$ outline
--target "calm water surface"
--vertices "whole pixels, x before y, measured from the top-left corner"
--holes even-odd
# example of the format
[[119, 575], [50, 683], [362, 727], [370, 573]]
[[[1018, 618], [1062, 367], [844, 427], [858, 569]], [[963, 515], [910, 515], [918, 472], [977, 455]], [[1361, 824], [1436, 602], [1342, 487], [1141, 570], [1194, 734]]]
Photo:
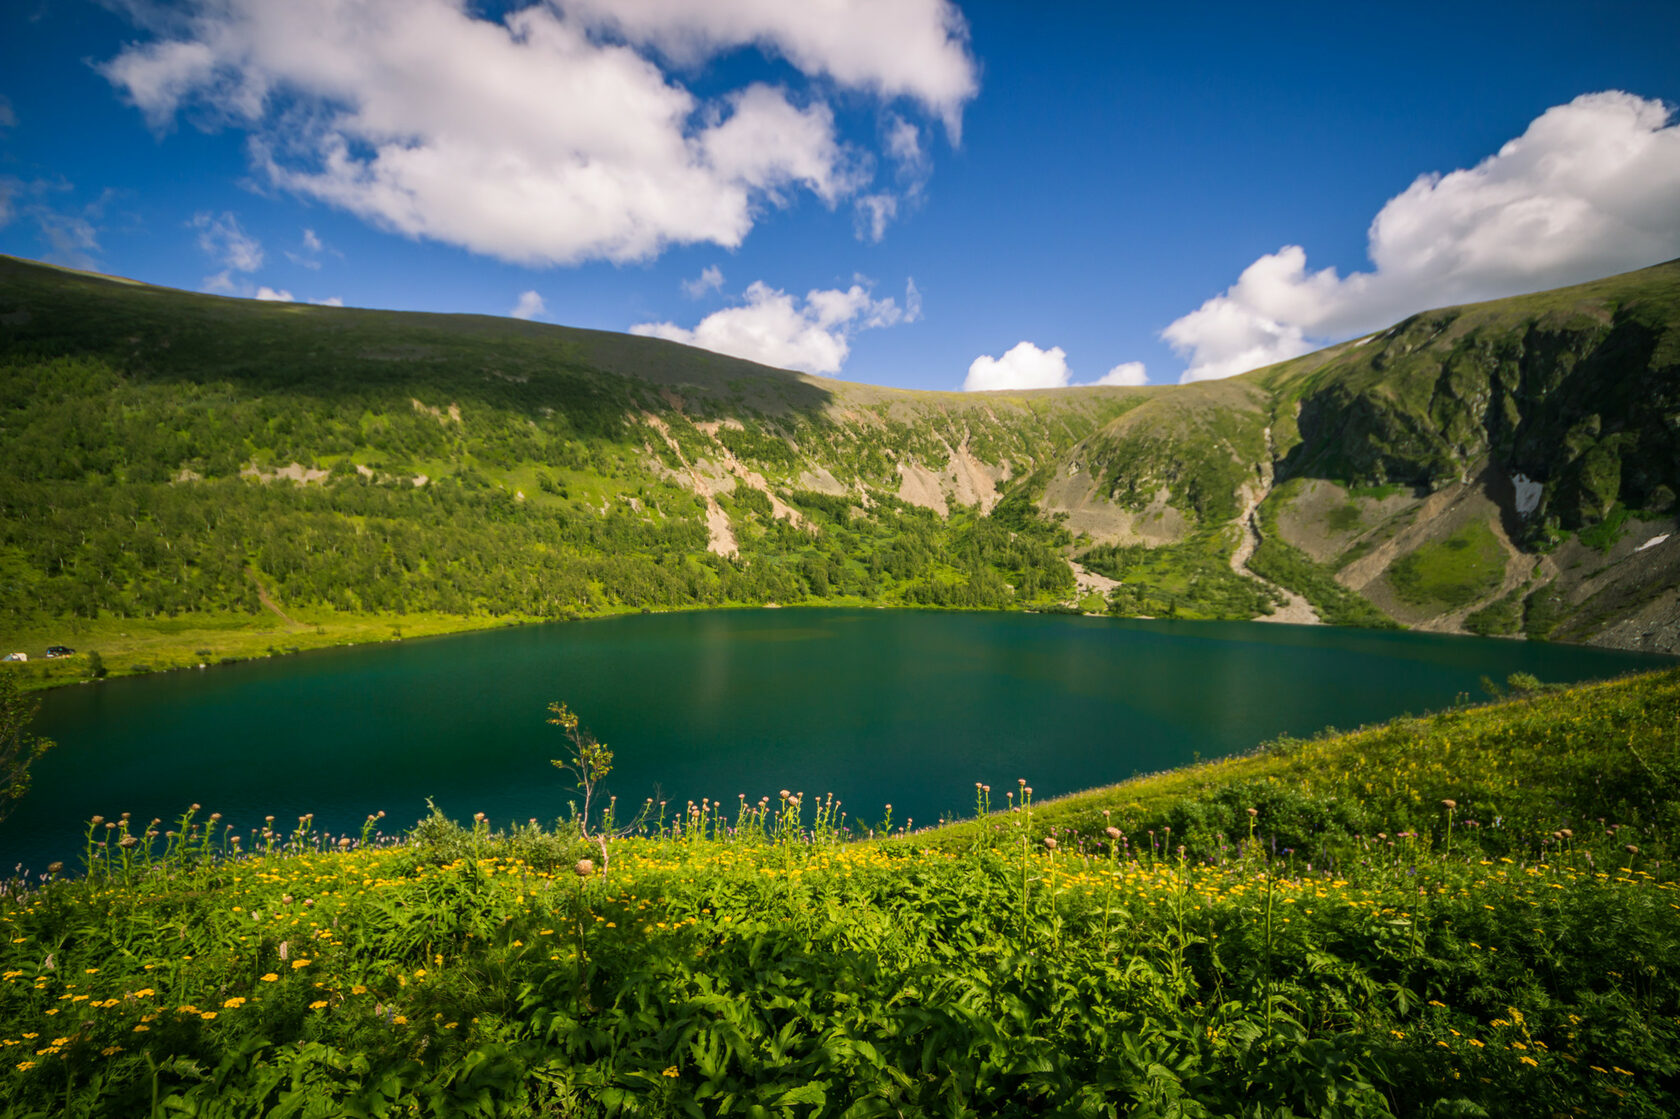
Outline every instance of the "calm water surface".
[[57, 690], [44, 696], [37, 729], [62, 745], [36, 765], [34, 790], [0, 828], [0, 867], [79, 861], [81, 822], [95, 814], [170, 818], [195, 801], [246, 830], [270, 814], [288, 828], [307, 811], [328, 831], [355, 831], [366, 813], [383, 808], [398, 829], [424, 814], [427, 796], [458, 819], [483, 810], [498, 824], [565, 812], [565, 777], [547, 764], [562, 751], [560, 732], [544, 722], [549, 701], [565, 699], [617, 754], [610, 787], [625, 802], [773, 795], [779, 789], [838, 794], [854, 818], [877, 820], [889, 801], [896, 821], [936, 822], [941, 813], [970, 812], [975, 780], [1001, 791], [1025, 777], [1040, 798], [1249, 748], [1280, 733], [1304, 734], [1448, 706], [1461, 691], [1480, 697], [1479, 678], [1528, 671], [1547, 681], [1574, 681], [1675, 664], [1672, 658], [1582, 648], [1403, 633], [1241, 623], [1152, 622], [1053, 616], [807, 609], [761, 609], [640, 616], [585, 623], [545, 625], [311, 654]]

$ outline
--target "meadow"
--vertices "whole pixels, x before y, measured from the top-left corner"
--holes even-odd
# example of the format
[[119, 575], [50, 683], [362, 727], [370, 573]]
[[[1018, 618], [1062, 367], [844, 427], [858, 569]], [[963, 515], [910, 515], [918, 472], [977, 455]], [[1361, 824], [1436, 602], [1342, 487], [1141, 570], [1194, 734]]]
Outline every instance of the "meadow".
[[974, 788], [975, 818], [907, 834], [885, 806], [865, 823], [831, 799], [789, 790], [723, 804], [656, 805], [628, 830], [608, 816], [506, 825], [429, 816], [407, 831], [371, 815], [358, 835], [319, 835], [308, 818], [239, 829], [196, 806], [176, 821], [92, 820], [79, 867], [8, 885], [0, 904], [0, 1115], [601, 1115], [1668, 1116], [1680, 1105], [1680, 897], [1672, 867], [1680, 810], [1680, 669], [1562, 691], [1513, 677], [1506, 700], [1257, 751], [1040, 804], [1024, 779], [1013, 789]]

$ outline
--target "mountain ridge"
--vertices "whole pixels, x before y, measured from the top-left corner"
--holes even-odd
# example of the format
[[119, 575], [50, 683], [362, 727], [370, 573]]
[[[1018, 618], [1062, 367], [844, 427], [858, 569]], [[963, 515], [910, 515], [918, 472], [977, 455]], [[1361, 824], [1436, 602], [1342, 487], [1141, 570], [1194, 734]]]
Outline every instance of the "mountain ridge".
[[[227, 631], [266, 614], [256, 584], [301, 623], [278, 635], [300, 645], [408, 618], [414, 632], [633, 609], [822, 600], [1228, 618], [1315, 615], [1327, 621], [1538, 637], [1680, 652], [1675, 494], [1680, 491], [1680, 261], [1556, 291], [1418, 313], [1383, 331], [1228, 380], [1185, 385], [966, 393], [892, 389], [789, 372], [657, 339], [505, 319], [230, 300], [0, 259], [0, 445], [10, 466], [1, 482], [0, 623], [13, 643], [75, 626], [119, 651], [114, 668], [160, 667], [182, 651], [163, 640], [125, 651], [115, 636], [213, 618]], [[1076, 582], [1070, 562], [1117, 585], [1105, 597]], [[1256, 543], [1246, 563], [1231, 563], [1244, 536]]]

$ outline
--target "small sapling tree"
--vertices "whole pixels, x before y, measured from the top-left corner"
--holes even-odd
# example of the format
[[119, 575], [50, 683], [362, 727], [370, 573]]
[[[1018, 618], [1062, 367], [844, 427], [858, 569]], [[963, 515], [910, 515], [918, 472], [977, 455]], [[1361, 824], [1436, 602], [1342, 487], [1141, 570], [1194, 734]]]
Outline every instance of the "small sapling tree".
[[563, 702], [554, 702], [547, 707], [551, 714], [547, 723], [561, 727], [571, 745], [568, 756], [550, 760], [555, 767], [572, 775], [583, 795], [583, 803], [580, 824], [581, 834], [587, 839], [593, 798], [597, 787], [611, 771], [613, 754], [606, 744], [600, 742], [585, 728], [581, 726], [578, 716]]

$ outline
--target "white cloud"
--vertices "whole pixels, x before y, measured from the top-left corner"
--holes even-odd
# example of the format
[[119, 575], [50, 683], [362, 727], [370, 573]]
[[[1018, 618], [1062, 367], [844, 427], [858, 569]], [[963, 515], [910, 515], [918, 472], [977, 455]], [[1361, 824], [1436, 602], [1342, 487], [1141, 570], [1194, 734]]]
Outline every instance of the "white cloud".
[[9, 99], [0, 94], [0, 129], [15, 127], [17, 123], [17, 117]]
[[885, 99], [910, 98], [957, 128], [961, 109], [977, 87], [961, 15], [945, 0], [848, 0], [820, 5], [787, 5], [775, 0], [718, 0], [706, 4], [553, 0], [520, 8], [499, 22], [477, 17], [463, 0], [189, 0], [169, 36], [127, 47], [101, 70], [161, 130], [183, 110], [249, 131], [253, 161], [272, 185], [346, 209], [384, 228], [533, 266], [648, 259], [672, 244], [740, 245], [762, 210], [807, 190], [830, 206], [865, 189], [871, 159], [841, 143], [826, 102], [757, 83], [703, 101], [671, 79], [640, 48], [693, 59], [750, 44], [780, 55], [808, 74]]
[[512, 317], [520, 319], [529, 320], [545, 313], [545, 305], [542, 296], [534, 290], [527, 290], [520, 295], [515, 305], [508, 313]]
[[1139, 361], [1117, 364], [1095, 382], [1073, 383], [1065, 351], [1059, 346], [1044, 350], [1029, 341], [1022, 341], [998, 358], [982, 354], [972, 362], [962, 387], [962, 391], [992, 391], [1101, 386], [1140, 386], [1147, 383], [1145, 365]]
[[1066, 387], [1070, 382], [1065, 350], [1058, 346], [1044, 351], [1029, 341], [1022, 341], [998, 358], [982, 355], [972, 361], [962, 391], [986, 391]]
[[320, 256], [327, 249], [322, 240], [312, 229], [304, 228], [302, 234], [299, 251], [286, 250], [285, 255], [294, 264], [312, 270], [319, 270], [321, 266]]
[[1147, 384], [1146, 368], [1144, 363], [1134, 361], [1117, 364], [1093, 384], [1102, 385], [1136, 387]]
[[257, 288], [254, 298], [259, 301], [296, 302], [290, 291], [281, 289], [277, 290], [264, 285]]
[[802, 300], [758, 281], [747, 287], [744, 304], [713, 312], [691, 329], [667, 322], [633, 324], [631, 333], [679, 342], [781, 368], [831, 375], [840, 372], [849, 354], [850, 337], [858, 331], [915, 321], [920, 315], [920, 296], [912, 283], [906, 285], [906, 307], [901, 308], [894, 298], [873, 299], [868, 283], [860, 280], [847, 289], [810, 290]]
[[1586, 95], [1542, 113], [1522, 134], [1473, 168], [1421, 176], [1382, 208], [1368, 229], [1371, 271], [1339, 276], [1333, 268], [1308, 272], [1304, 248], [1291, 245], [1253, 262], [1227, 291], [1169, 325], [1162, 336], [1190, 361], [1184, 381], [1225, 377], [1306, 352], [1322, 341], [1357, 336], [1427, 307], [1488, 299], [1580, 282], [1680, 256], [1680, 126], [1663, 103], [1613, 91]]
[[967, 26], [958, 8], [947, 0], [841, 0], [822, 3], [791, 3], [781, 0], [553, 0], [560, 7], [593, 25], [620, 34], [631, 42], [652, 46], [677, 61], [691, 64], [717, 52], [753, 44], [781, 55], [806, 75], [828, 77], [841, 86], [869, 91], [885, 99], [904, 97], [917, 102], [943, 120], [953, 139], [960, 137], [962, 107], [978, 92], [978, 70], [969, 52]]
[[333, 307], [343, 307], [344, 303], [342, 298], [337, 296], [332, 296], [320, 299], [311, 299], [307, 302], [317, 305]]
[[858, 239], [872, 243], [878, 243], [883, 239], [887, 226], [898, 213], [898, 199], [894, 194], [882, 192], [863, 195], [854, 201], [854, 225]]
[[699, 299], [709, 292], [721, 290], [725, 277], [716, 265], [706, 267], [696, 279], [682, 281], [681, 286], [683, 293], [691, 299]]
[[225, 269], [253, 273], [262, 266], [264, 255], [260, 242], [243, 230], [234, 214], [225, 211], [219, 217], [207, 211], [202, 211], [195, 214], [189, 225], [198, 231], [197, 243], [200, 250]]

